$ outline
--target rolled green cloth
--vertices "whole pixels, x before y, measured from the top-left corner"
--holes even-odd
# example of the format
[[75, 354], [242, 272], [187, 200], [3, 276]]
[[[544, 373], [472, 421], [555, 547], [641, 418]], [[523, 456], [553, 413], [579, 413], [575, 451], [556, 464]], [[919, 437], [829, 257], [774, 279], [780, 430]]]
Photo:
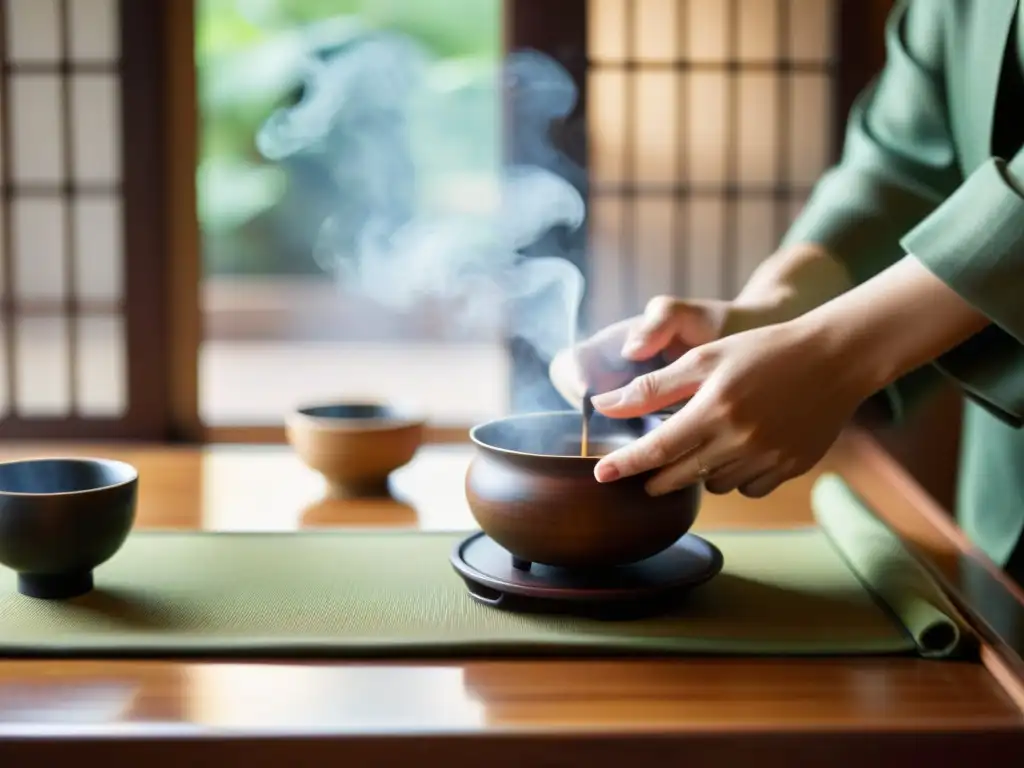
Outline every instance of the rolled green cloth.
[[826, 473], [818, 479], [812, 490], [812, 506], [816, 521], [841, 556], [869, 591], [890, 610], [912, 636], [922, 656], [932, 658], [947, 658], [961, 654], [974, 645], [974, 637], [967, 623], [934, 578], [891, 529], [874, 514], [840, 476]]

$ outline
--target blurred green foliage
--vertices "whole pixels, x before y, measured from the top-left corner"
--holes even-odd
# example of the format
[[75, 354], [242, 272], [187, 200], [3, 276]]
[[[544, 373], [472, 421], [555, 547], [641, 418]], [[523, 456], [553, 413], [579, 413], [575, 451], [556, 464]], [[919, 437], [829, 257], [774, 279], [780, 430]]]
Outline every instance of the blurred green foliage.
[[[467, 70], [493, 74], [501, 54], [501, 0], [197, 0], [196, 60], [200, 114], [200, 166], [197, 170], [197, 185], [206, 274], [304, 274], [319, 272], [311, 253], [331, 183], [323, 169], [278, 166], [265, 160], [255, 148], [255, 133], [271, 113], [293, 98], [298, 84], [298, 68], [303, 52], [298, 33], [309, 25], [335, 20], [362, 28], [395, 30], [410, 36], [439, 58], [438, 67], [455, 62]], [[478, 165], [492, 155], [499, 142], [494, 93], [471, 102], [462, 122], [466, 134], [447, 146], [461, 146], [466, 157], [438, 159], [434, 162]]]

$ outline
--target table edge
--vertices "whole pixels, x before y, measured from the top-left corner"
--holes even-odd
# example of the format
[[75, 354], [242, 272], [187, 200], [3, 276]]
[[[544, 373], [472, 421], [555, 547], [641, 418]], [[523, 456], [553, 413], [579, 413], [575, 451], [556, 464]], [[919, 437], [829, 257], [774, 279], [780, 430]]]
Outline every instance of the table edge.
[[[905, 500], [922, 519], [958, 553], [958, 567], [985, 581], [986, 590], [999, 606], [1013, 608], [1024, 624], [1024, 590], [1007, 576], [991, 559], [972, 543], [941, 506], [886, 450], [880, 442], [865, 429], [853, 427], [842, 438], [860, 458], [894, 491]], [[1024, 713], [1024, 648], [1000, 627], [1014, 625], [991, 609], [969, 599], [959, 587], [952, 583], [930, 557], [900, 536], [979, 635], [981, 662], [1016, 706]], [[899, 533], [900, 517], [887, 509], [873, 508], [877, 515]]]

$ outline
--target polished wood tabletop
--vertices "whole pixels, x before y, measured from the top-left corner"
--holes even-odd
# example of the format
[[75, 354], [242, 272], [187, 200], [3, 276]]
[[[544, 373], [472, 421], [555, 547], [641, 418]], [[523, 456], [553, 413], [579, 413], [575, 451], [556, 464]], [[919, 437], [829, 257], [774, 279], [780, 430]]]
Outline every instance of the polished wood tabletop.
[[[680, 739], [709, 760], [739, 759], [777, 746], [799, 765], [827, 747], [851, 758], [871, 744], [886, 744], [887, 755], [922, 756], [920, 738], [946, 756], [1012, 748], [1024, 752], [1024, 687], [1004, 663], [926, 661], [912, 658], [764, 659], [692, 659], [642, 660], [508, 660], [279, 663], [170, 661], [0, 661], [0, 764], [15, 765], [4, 756], [54, 760], [64, 744], [79, 750], [119, 749], [97, 759], [160, 763], [166, 753], [139, 753], [149, 743], [196, 749], [188, 760], [240, 759], [241, 753], [217, 751], [248, 748], [247, 765], [290, 763], [347, 755], [366, 765], [401, 763], [443, 745], [446, 760], [464, 754], [497, 766], [543, 755], [542, 764], [560, 764], [552, 741], [574, 742], [572, 755], [598, 765], [622, 755], [659, 755]], [[323, 482], [285, 446], [30, 445], [0, 444], [0, 460], [41, 455], [96, 455], [128, 461], [140, 470], [139, 528], [269, 531], [358, 526], [459, 530], [475, 527], [463, 495], [463, 478], [472, 450], [461, 444], [427, 446], [392, 478], [392, 499], [327, 499]], [[934, 511], [921, 515], [923, 495], [858, 434], [844, 437], [815, 472], [789, 483], [765, 500], [707, 495], [696, 528], [775, 527], [810, 523], [809, 488], [820, 471], [838, 471], [911, 542], [948, 571], [956, 568], [958, 549]]]

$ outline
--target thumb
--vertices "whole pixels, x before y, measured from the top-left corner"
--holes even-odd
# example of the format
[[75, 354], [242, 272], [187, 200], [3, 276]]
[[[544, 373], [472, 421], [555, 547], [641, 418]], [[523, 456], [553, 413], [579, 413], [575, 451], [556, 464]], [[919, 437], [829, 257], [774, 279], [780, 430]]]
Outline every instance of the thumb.
[[639, 417], [676, 404], [693, 397], [706, 379], [710, 371], [709, 356], [701, 349], [699, 354], [693, 354], [699, 350], [691, 350], [666, 367], [638, 377], [623, 387], [593, 397], [592, 402], [597, 411], [609, 417], [619, 419]]
[[629, 329], [620, 354], [627, 359], [644, 360], [666, 351], [674, 345], [687, 349], [711, 342], [718, 338], [724, 303], [711, 301], [686, 301], [667, 296], [659, 296], [648, 302], [641, 320]]
[[648, 359], [661, 352], [672, 342], [676, 334], [674, 321], [679, 311], [686, 307], [684, 303], [669, 296], [658, 296], [648, 302], [642, 316], [630, 326], [620, 352], [625, 359], [640, 360]]

